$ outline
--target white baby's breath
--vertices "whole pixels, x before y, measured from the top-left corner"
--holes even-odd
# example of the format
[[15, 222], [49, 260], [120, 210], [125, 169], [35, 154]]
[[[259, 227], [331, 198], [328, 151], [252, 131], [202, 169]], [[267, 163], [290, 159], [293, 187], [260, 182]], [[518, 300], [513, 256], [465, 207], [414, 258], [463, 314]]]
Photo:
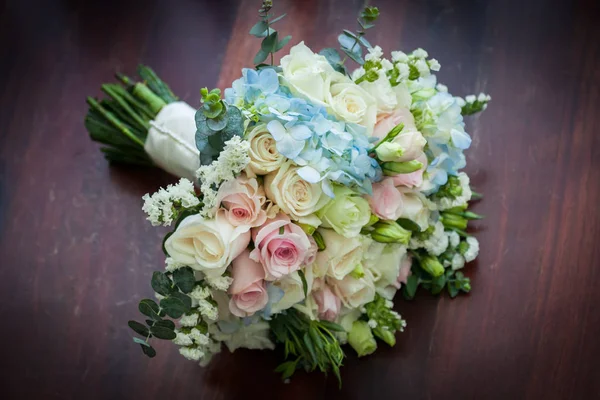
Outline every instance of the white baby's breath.
[[183, 315], [179, 321], [180, 324], [185, 327], [190, 327], [195, 326], [197, 325], [199, 316], [198, 315], [198, 314], [193, 313], [195, 314]]
[[180, 354], [182, 355], [189, 360], [194, 361], [198, 361], [204, 356], [204, 352], [202, 352], [199, 348], [191, 347], [181, 347], [179, 350]]
[[166, 271], [167, 271], [171, 272], [176, 270], [185, 266], [185, 264], [180, 263], [176, 261], [172, 258], [171, 257], [167, 257], [165, 260], [166, 268], [165, 266]]
[[193, 342], [192, 338], [188, 335], [180, 331], [176, 331], [176, 338], [172, 340], [174, 344], [181, 346], [189, 346], [193, 344]]
[[376, 323], [378, 322], [372, 319], [369, 319], [368, 324], [371, 329], [375, 329], [376, 328], [378, 324]]
[[391, 53], [392, 61], [395, 63], [404, 63], [408, 62], [408, 57], [404, 52], [400, 51], [392, 51]]
[[193, 183], [187, 179], [181, 178], [177, 184], [173, 185], [168, 185], [166, 189], [162, 188], [151, 196], [147, 193], [141, 198], [145, 201], [142, 209], [147, 215], [147, 220], [149, 220], [153, 226], [157, 226], [161, 225], [168, 226], [173, 222], [173, 210], [176, 205], [185, 208], [190, 208], [198, 205], [199, 201], [195, 194]]
[[209, 337], [206, 335], [201, 333], [198, 329], [194, 328], [189, 332], [189, 337], [198, 345], [203, 346], [207, 346], [209, 343]]
[[224, 275], [222, 276], [211, 278], [206, 277], [208, 278], [206, 280], [209, 285], [215, 289], [222, 291], [227, 291], [232, 283], [233, 282], [233, 278]]
[[199, 300], [197, 301], [203, 300], [211, 296], [210, 289], [199, 285], [194, 287], [193, 291], [190, 293], [190, 297], [192, 297], [192, 299]]
[[218, 312], [217, 307], [216, 307], [208, 301], [206, 300], [200, 300], [198, 306], [198, 310], [200, 311], [201, 315], [209, 319], [209, 320], [216, 321], [218, 318]]
[[366, 54], [365, 59], [367, 61], [377, 61], [381, 59], [383, 55], [383, 52], [380, 46], [377, 46], [373, 47], [368, 50], [368, 54]]

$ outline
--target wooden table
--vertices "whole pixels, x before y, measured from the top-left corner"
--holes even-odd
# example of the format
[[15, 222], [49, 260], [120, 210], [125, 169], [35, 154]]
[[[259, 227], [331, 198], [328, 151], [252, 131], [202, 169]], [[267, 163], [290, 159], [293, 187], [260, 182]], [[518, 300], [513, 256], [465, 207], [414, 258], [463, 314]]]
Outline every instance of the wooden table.
[[[340, 392], [334, 379], [300, 373], [286, 386], [272, 372], [277, 362], [276, 353], [243, 351], [221, 355], [207, 370], [185, 361], [169, 343], [159, 346], [159, 357], [148, 361], [133, 343], [126, 321], [137, 316], [137, 300], [151, 295], [150, 273], [164, 265], [159, 244], [164, 231], [150, 227], [140, 210], [142, 195], [174, 180], [160, 171], [108, 166], [83, 127], [86, 94], [99, 95], [99, 84], [110, 80], [116, 70], [132, 74], [138, 62], [151, 64], [183, 99], [197, 106], [200, 86], [226, 88], [250, 62], [260, 42], [247, 35], [260, 1], [144, 1], [61, 1], [13, 1], [0, 5], [0, 258], [2, 399], [228, 399], [232, 398], [335, 399], [587, 399], [600, 397], [600, 211], [600, 27], [597, 1], [404, 1], [382, 0], [377, 3], [384, 15], [368, 37], [387, 51], [423, 47], [443, 64], [439, 77], [457, 95], [486, 91], [494, 97], [488, 112], [467, 121], [473, 140], [466, 169], [485, 198], [474, 210], [488, 217], [475, 227], [482, 249], [479, 260], [465, 270], [473, 279], [473, 293], [453, 300], [422, 294], [413, 302], [398, 301], [397, 307], [409, 323], [394, 349], [384, 348], [359, 362], [350, 354], [341, 373], [345, 384]], [[344, 28], [353, 28], [362, 0], [275, 0], [278, 11], [290, 13], [278, 28], [317, 49], [336, 44], [336, 35]]]

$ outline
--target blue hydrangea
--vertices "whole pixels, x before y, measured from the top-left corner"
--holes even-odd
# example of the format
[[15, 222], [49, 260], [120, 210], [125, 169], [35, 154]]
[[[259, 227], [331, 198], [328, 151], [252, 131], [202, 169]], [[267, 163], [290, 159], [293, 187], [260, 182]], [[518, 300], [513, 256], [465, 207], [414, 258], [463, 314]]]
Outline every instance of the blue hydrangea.
[[299, 175], [308, 182], [315, 183], [321, 182], [323, 189], [329, 196], [333, 197], [332, 182], [356, 188], [363, 193], [371, 193], [371, 182], [381, 180], [382, 173], [377, 161], [367, 154], [372, 145], [363, 126], [339, 121], [327, 113], [324, 107], [312, 104], [304, 99], [293, 97], [288, 89], [279, 83], [279, 78], [274, 68], [267, 68], [259, 71], [248, 69], [242, 70], [242, 77], [234, 82], [231, 88], [225, 90], [225, 101], [242, 109], [245, 115], [253, 121], [267, 123], [267, 128], [275, 140], [279, 152], [301, 167], [298, 171]]

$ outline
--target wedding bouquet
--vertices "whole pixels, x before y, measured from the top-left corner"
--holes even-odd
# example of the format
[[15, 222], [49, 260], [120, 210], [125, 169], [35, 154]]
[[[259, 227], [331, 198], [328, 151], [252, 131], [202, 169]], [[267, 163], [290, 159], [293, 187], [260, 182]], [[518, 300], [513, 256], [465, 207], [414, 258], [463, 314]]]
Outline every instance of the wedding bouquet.
[[[109, 100], [88, 100], [91, 109], [86, 122], [92, 138], [105, 143], [108, 160], [160, 166], [182, 178], [179, 182], [144, 198], [143, 208], [152, 224], [174, 227], [164, 238], [165, 270], [154, 272], [151, 281], [157, 300], [143, 299], [138, 306], [146, 322], [129, 321], [129, 326], [143, 338], [134, 338], [148, 357], [157, 354], [149, 342], [154, 338], [174, 341], [183, 356], [204, 365], [225, 345], [231, 352], [238, 348], [271, 349], [281, 345], [284, 361], [277, 369], [286, 379], [299, 369], [333, 372], [337, 377], [345, 356], [342, 346], [348, 344], [361, 357], [377, 349], [377, 339], [391, 346], [407, 325], [392, 302], [399, 289], [405, 299], [413, 299], [419, 286], [437, 295], [446, 289], [451, 297], [471, 290], [470, 281], [460, 270], [478, 255], [478, 241], [466, 232], [468, 222], [481, 216], [467, 210], [474, 196], [466, 173], [464, 151], [472, 144], [462, 117], [485, 109], [490, 97], [484, 94], [462, 98], [451, 95], [433, 74], [441, 65], [420, 48], [409, 53], [393, 50], [388, 60], [379, 46], [371, 46], [364, 36], [380, 14], [376, 7], [366, 7], [360, 15], [358, 32], [344, 31], [339, 37], [341, 51], [329, 48], [316, 53], [300, 41], [275, 66], [272, 56], [289, 42], [290, 36], [281, 39], [272, 25], [282, 17], [272, 18], [270, 1], [264, 1], [259, 13], [261, 18], [249, 33], [263, 39], [252, 69], [245, 69], [226, 91], [201, 89], [202, 104], [198, 111], [178, 100], [151, 69], [140, 67], [141, 83], [119, 75], [122, 85], [103, 85]], [[351, 74], [346, 69], [348, 58], [359, 64]]]

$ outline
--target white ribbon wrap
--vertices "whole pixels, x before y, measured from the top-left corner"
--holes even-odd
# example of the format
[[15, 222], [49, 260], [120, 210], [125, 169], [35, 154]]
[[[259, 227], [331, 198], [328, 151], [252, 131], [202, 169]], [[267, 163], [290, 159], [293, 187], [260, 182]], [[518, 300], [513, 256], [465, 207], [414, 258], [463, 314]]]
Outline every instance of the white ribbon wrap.
[[199, 153], [195, 144], [195, 135], [196, 131], [195, 116], [196, 110], [184, 102], [174, 102], [163, 107], [154, 120], [150, 122], [150, 127], [144, 147], [146, 152], [155, 164], [175, 176], [190, 179], [193, 183], [196, 179], [195, 173], [199, 166]]

